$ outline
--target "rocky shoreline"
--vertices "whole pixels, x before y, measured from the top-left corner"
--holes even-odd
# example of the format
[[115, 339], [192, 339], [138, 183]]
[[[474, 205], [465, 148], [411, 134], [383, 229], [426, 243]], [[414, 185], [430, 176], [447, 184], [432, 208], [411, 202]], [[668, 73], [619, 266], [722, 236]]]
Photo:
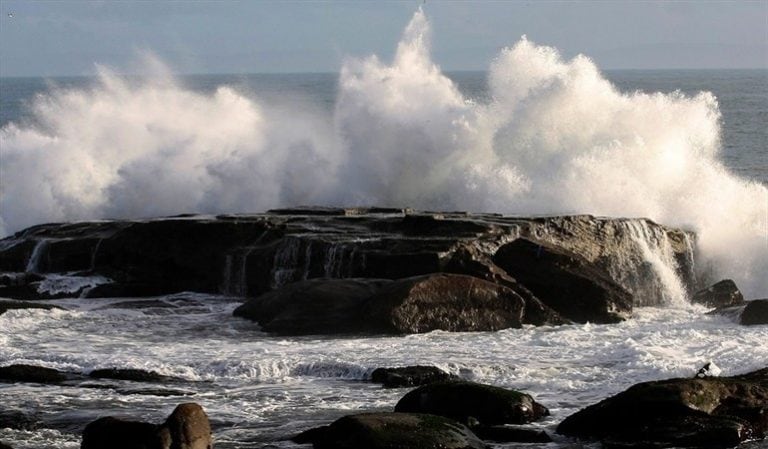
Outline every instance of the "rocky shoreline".
[[[745, 325], [768, 324], [766, 300], [745, 301], [735, 284], [727, 280], [706, 286], [710, 280], [697, 271], [694, 234], [641, 219], [619, 219], [588, 216], [510, 217], [490, 214], [442, 213], [382, 208], [297, 208], [250, 215], [188, 216], [139, 221], [109, 221], [35, 226], [0, 241], [0, 298], [0, 311], [28, 308], [58, 308], [46, 301], [59, 298], [150, 297], [179, 292], [219, 293], [244, 299], [233, 315], [253, 321], [260, 330], [279, 335], [404, 335], [435, 331], [484, 332], [527, 326], [557, 326], [575, 323], [617, 323], [631, 318], [636, 306], [657, 306], [688, 298]], [[388, 388], [418, 387], [403, 396], [390, 412], [361, 412], [296, 436], [295, 442], [321, 448], [481, 448], [492, 442], [545, 443], [551, 436], [527, 424], [548, 414], [547, 407], [525, 393], [469, 382], [432, 367], [400, 367], [373, 371], [372, 379]], [[732, 447], [743, 441], [765, 438], [768, 425], [768, 368], [739, 376], [664, 380], [640, 384], [564, 419], [556, 430], [561, 435], [602, 442], [604, 447]], [[213, 443], [207, 416], [198, 404], [184, 403], [162, 425], [104, 417], [85, 426], [82, 448], [164, 448], [209, 449]], [[0, 381], [84, 386], [91, 380], [160, 383], [150, 394], [185, 396], [184, 383], [149, 371], [112, 368], [85, 373], [65, 372], [34, 366], [0, 366]], [[35, 418], [0, 411], [3, 424], [15, 428], [35, 427]]]

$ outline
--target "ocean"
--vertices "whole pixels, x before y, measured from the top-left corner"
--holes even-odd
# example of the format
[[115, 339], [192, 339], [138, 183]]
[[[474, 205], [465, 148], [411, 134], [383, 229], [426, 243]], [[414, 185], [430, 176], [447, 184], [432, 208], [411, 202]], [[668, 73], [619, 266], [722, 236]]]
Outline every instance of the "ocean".
[[[151, 64], [151, 75], [125, 77], [104, 69], [96, 78], [0, 79], [0, 235], [8, 235], [37, 223], [91, 219], [152, 217], [183, 213], [253, 212], [298, 204], [372, 205], [527, 214], [593, 213], [598, 215], [643, 217], [697, 231], [700, 260], [716, 278], [733, 277], [749, 299], [768, 296], [768, 70], [706, 70], [602, 71], [586, 58], [563, 61], [555, 50], [523, 40], [501, 53], [486, 72], [443, 73], [429, 58], [428, 49], [406, 32], [391, 64], [374, 57], [348, 61], [337, 74], [173, 76]], [[435, 365], [463, 378], [529, 392], [553, 414], [537, 424], [556, 439], [548, 448], [583, 447], [553, 433], [558, 422], [577, 410], [643, 381], [693, 375], [705, 362], [714, 361], [727, 376], [768, 366], [768, 326], [738, 326], [724, 316], [706, 315], [703, 307], [685, 304], [636, 309], [633, 319], [619, 324], [530, 327], [479, 333], [436, 332], [398, 337], [275, 337], [230, 314], [243, 298], [183, 293], [157, 298], [67, 299], [53, 301], [67, 310], [11, 310], [0, 316], [0, 365], [26, 363], [85, 373], [97, 368], [141, 368], [178, 378], [171, 385], [95, 381], [66, 386], [1, 384], [2, 409], [37, 414], [43, 424], [36, 430], [0, 429], [0, 440], [18, 448], [79, 448], [82, 424], [107, 414], [160, 423], [179, 402], [198, 401], [212, 418], [216, 448], [303, 447], [286, 440], [297, 433], [353, 412], [390, 410], [407, 389], [384, 389], [366, 381], [377, 366]]]

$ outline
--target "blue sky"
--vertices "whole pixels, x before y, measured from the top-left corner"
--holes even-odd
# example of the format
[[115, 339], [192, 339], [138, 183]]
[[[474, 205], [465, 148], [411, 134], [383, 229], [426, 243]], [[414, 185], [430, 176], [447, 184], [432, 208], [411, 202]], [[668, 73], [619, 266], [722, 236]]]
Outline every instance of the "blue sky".
[[[135, 72], [139, 54], [149, 50], [179, 73], [232, 73], [337, 71], [344, 57], [377, 54], [386, 59], [393, 53], [400, 33], [422, 1], [70, 1], [0, 0], [0, 76], [44, 76], [93, 74], [97, 62], [123, 71]], [[583, 52], [604, 68], [768, 68], [768, 0], [746, 1], [454, 1], [428, 0], [423, 7], [433, 26], [433, 58], [446, 70], [484, 70], [501, 48], [514, 44], [524, 33], [532, 41], [557, 47], [567, 58]]]

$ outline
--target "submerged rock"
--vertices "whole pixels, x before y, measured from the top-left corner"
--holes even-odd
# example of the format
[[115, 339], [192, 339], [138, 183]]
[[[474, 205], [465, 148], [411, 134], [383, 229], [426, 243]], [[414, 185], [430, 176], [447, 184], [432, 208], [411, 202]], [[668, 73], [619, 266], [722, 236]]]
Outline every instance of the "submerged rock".
[[170, 379], [169, 377], [160, 374], [153, 371], [149, 371], [137, 369], [129, 369], [109, 368], [107, 369], [100, 369], [94, 370], [89, 373], [89, 377], [99, 379], [104, 379], [125, 380], [141, 382], [162, 382]]
[[45, 304], [40, 304], [27, 301], [12, 301], [0, 300], [0, 316], [4, 313], [9, 310], [26, 309], [41, 309], [45, 310], [62, 309], [62, 308], [57, 306]]
[[726, 279], [698, 291], [691, 297], [691, 302], [704, 305], [708, 307], [727, 307], [741, 304], [745, 301], [742, 294], [739, 290], [734, 281]]
[[0, 429], [8, 428], [18, 430], [34, 430], [38, 428], [40, 424], [39, 419], [35, 416], [16, 410], [0, 410]]
[[13, 449], [13, 447], [8, 444], [4, 443], [5, 442], [0, 442], [0, 449]]
[[65, 381], [68, 378], [65, 374], [55, 369], [23, 364], [15, 364], [10, 366], [0, 367], [0, 381], [44, 383], [57, 383]]
[[499, 248], [493, 257], [495, 263], [533, 292], [537, 298], [566, 318], [578, 322], [613, 323], [621, 321], [630, 317], [633, 304], [633, 296], [609, 277], [606, 273], [577, 254], [547, 244], [520, 238]]
[[315, 449], [431, 449], [437, 448], [446, 449], [486, 449], [486, 445], [481, 441], [465, 426], [457, 422], [438, 416], [423, 414], [399, 413], [364, 413], [343, 417], [328, 426], [305, 432], [296, 437], [293, 441], [303, 443], [312, 443]]
[[386, 368], [378, 368], [372, 372], [371, 379], [373, 383], [380, 383], [387, 388], [410, 387], [418, 386], [436, 382], [451, 380], [454, 376], [434, 366], [410, 366], [406, 367]]
[[768, 427], [768, 368], [740, 376], [673, 379], [638, 384], [625, 391], [580, 411], [566, 418], [557, 428], [557, 432], [564, 435], [602, 440], [614, 447], [640, 445], [644, 447], [702, 447], [721, 448], [734, 447], [744, 440], [765, 438]]
[[549, 414], [548, 409], [534, 400], [530, 395], [512, 390], [494, 386], [463, 381], [453, 381], [429, 384], [418, 388], [405, 395], [397, 404], [395, 408], [395, 412], [426, 413], [447, 417], [465, 423], [476, 423], [480, 425], [511, 424], [522, 424], [531, 422]]

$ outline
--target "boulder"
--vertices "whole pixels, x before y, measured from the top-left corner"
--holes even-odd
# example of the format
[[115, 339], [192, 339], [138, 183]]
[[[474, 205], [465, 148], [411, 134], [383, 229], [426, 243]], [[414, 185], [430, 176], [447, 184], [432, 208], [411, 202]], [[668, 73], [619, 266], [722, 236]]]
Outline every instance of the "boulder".
[[167, 420], [159, 429], [159, 433], [165, 444], [162, 449], [211, 449], [213, 446], [211, 429], [209, 420], [201, 405], [194, 403], [185, 403], [177, 406]]
[[481, 441], [464, 425], [443, 417], [421, 414], [399, 413], [365, 413], [346, 416], [325, 427], [306, 432], [296, 437], [294, 442], [311, 443], [315, 449], [431, 449], [437, 448], [446, 449], [486, 449], [486, 445]]
[[0, 449], [14, 449], [10, 445], [3, 442], [0, 442]]
[[454, 376], [434, 366], [410, 366], [406, 367], [386, 368], [378, 368], [372, 372], [371, 379], [373, 383], [381, 383], [385, 388], [411, 387], [423, 385], [436, 382], [451, 380]]
[[81, 449], [167, 449], [168, 445], [164, 447], [158, 432], [158, 426], [144, 422], [124, 420], [109, 416], [97, 419], [86, 426], [83, 432]]
[[744, 298], [742, 294], [739, 290], [734, 281], [726, 279], [698, 291], [691, 297], [691, 302], [704, 305], [708, 307], [725, 307], [738, 305], [744, 303]]
[[55, 369], [23, 364], [15, 364], [10, 366], [0, 367], [0, 381], [11, 382], [53, 383], [58, 383], [68, 379], [63, 373]]
[[736, 446], [743, 440], [764, 438], [768, 429], [768, 367], [758, 371], [739, 376], [672, 379], [638, 384], [621, 393], [590, 406], [566, 418], [557, 428], [557, 433], [576, 437], [603, 440], [615, 447], [640, 443], [648, 447], [702, 447], [723, 448]]
[[398, 334], [422, 333], [437, 330], [462, 332], [473, 331], [493, 331], [501, 329], [521, 327], [524, 302], [520, 296], [508, 288], [470, 276], [447, 274], [433, 274], [398, 280], [386, 285], [363, 305], [362, 318], [373, 331]]
[[179, 404], [162, 425], [119, 419], [111, 416], [100, 418], [88, 424], [83, 431], [81, 449], [209, 449], [213, 448], [210, 424], [207, 416], [201, 406], [195, 403]]
[[493, 255], [493, 262], [503, 269], [526, 287], [545, 304], [566, 318], [576, 322], [613, 323], [623, 321], [631, 316], [633, 301], [632, 295], [620, 285], [615, 282], [600, 268], [578, 255], [545, 243], [519, 238], [503, 246]]
[[740, 323], [744, 325], [763, 325], [768, 324], [768, 299], [758, 299], [756, 300], [747, 301], [743, 310], [740, 316]]
[[465, 423], [476, 423], [480, 425], [513, 424], [522, 424], [534, 421], [549, 414], [548, 409], [534, 400], [530, 395], [512, 390], [494, 386], [464, 381], [454, 381], [429, 384], [418, 388], [408, 393], [395, 406], [395, 412], [426, 413], [447, 417]]
[[149, 371], [137, 369], [130, 369], [108, 368], [94, 370], [89, 373], [89, 377], [99, 379], [103, 379], [126, 380], [140, 382], [160, 382], [171, 379], [169, 377], [160, 374], [153, 371]]
[[245, 303], [233, 311], [234, 316], [250, 319], [258, 322], [264, 331], [287, 335], [324, 334], [338, 334], [360, 332], [367, 330], [367, 325], [358, 318], [363, 303], [390, 281], [377, 279], [314, 279], [294, 283], [277, 290], [266, 293]]

